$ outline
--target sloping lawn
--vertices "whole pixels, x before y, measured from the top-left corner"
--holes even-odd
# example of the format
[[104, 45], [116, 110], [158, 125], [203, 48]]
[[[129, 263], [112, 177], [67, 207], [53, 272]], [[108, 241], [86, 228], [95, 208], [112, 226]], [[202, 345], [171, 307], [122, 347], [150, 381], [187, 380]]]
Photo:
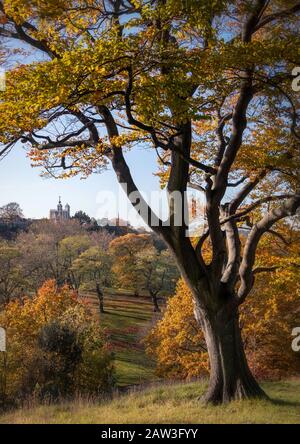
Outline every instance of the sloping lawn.
[[[100, 321], [105, 327], [109, 335], [112, 349], [115, 355], [115, 362], [117, 382], [117, 387], [122, 387], [142, 384], [150, 382], [157, 381], [155, 374], [154, 362], [145, 353], [143, 345], [141, 341], [155, 317], [150, 299], [145, 296], [133, 296], [124, 292], [118, 294], [110, 292], [106, 292], [104, 297], [105, 303], [105, 313], [100, 315]], [[99, 317], [98, 301], [95, 295], [89, 293], [88, 295], [84, 295], [91, 308], [97, 317]]]
[[96, 403], [80, 401], [52, 406], [42, 406], [27, 410], [21, 410], [0, 417], [0, 423], [89, 423], [107, 424], [116, 423], [124, 424], [129, 423], [160, 423], [183, 424], [194, 423], [198, 424], [209, 423], [295, 423], [300, 424], [300, 380], [262, 384], [272, 401], [237, 401], [224, 406], [203, 406], [198, 399], [205, 388], [205, 382], [198, 382], [183, 384], [165, 384], [142, 391], [138, 391], [125, 395], [117, 396], [114, 400], [101, 403]]

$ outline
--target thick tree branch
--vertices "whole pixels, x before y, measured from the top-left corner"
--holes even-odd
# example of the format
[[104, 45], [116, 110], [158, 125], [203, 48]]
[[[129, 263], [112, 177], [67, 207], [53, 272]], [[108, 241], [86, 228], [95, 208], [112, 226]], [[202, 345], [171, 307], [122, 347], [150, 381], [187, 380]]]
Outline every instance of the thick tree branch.
[[[232, 114], [232, 126], [231, 135], [225, 149], [223, 151], [223, 155], [219, 162], [219, 166], [216, 175], [213, 179], [207, 178], [207, 218], [212, 245], [213, 253], [212, 268], [217, 280], [221, 276], [224, 263], [226, 259], [226, 248], [220, 223], [220, 213], [219, 209], [220, 203], [225, 194], [227, 188], [229, 172], [236, 158], [238, 152], [241, 146], [244, 132], [247, 126], [247, 111], [254, 94], [252, 69], [246, 68], [243, 73], [238, 99]], [[244, 25], [241, 36], [241, 40], [245, 43], [250, 42], [255, 28], [260, 18], [260, 15], [266, 5], [266, 0], [257, 0], [254, 5], [252, 11], [249, 15]], [[222, 144], [221, 142], [221, 151], [219, 150], [219, 154], [222, 150]]]
[[124, 157], [122, 149], [114, 145], [114, 138], [119, 136], [118, 128], [112, 114], [106, 106], [99, 106], [99, 112], [103, 117], [111, 144], [111, 150], [108, 156], [111, 161], [119, 183], [124, 190], [131, 203], [136, 209], [144, 220], [153, 230], [159, 234], [165, 233], [168, 231], [168, 227], [163, 226], [163, 222], [152, 210], [143, 198], [132, 177], [128, 166]]
[[266, 170], [262, 170], [259, 175], [244, 186], [239, 192], [234, 199], [230, 202], [229, 206], [230, 210], [230, 214], [231, 214], [235, 213], [237, 209], [251, 192], [259, 183], [262, 179], [266, 176], [267, 172]]
[[3, 2], [0, 2], [0, 11], [6, 16], [9, 21], [14, 27], [16, 32], [9, 31], [3, 28], [0, 30], [0, 34], [5, 37], [16, 39], [20, 40], [36, 49], [37, 49], [49, 55], [49, 58], [58, 57], [58, 54], [51, 50], [48, 44], [45, 40], [42, 41], [35, 39], [25, 32], [24, 28], [30, 31], [38, 32], [35, 26], [30, 23], [25, 21], [21, 24], [15, 22], [13, 18], [6, 14]]
[[225, 229], [228, 255], [225, 269], [220, 282], [227, 284], [227, 290], [232, 293], [234, 292], [235, 285], [237, 281], [240, 263], [241, 245], [238, 228], [236, 222], [232, 220], [225, 223]]
[[216, 132], [219, 140], [219, 144], [218, 153], [216, 157], [214, 162], [215, 166], [219, 166], [223, 158], [224, 153], [228, 142], [224, 135], [224, 128], [226, 124], [227, 121], [231, 119], [233, 113], [229, 113], [224, 116], [223, 117], [219, 116], [219, 123]]
[[234, 188], [242, 184], [248, 177], [249, 176], [242, 176], [241, 179], [240, 179], [235, 182], [228, 182], [227, 187], [232, 187]]
[[257, 223], [252, 228], [247, 239], [239, 272], [240, 276], [241, 284], [238, 291], [238, 302], [239, 304], [243, 302], [251, 290], [253, 285], [254, 278], [253, 277], [253, 266], [255, 261], [257, 246], [263, 234], [270, 230], [273, 225], [280, 220], [286, 217], [295, 215], [295, 214], [300, 206], [300, 194], [298, 194], [286, 201], [279, 207], [274, 209], [269, 212]]
[[279, 19], [283, 18], [287, 18], [292, 15], [300, 11], [300, 3], [297, 3], [297, 4], [290, 8], [276, 12], [272, 14], [270, 14], [262, 18], [256, 26], [254, 32], [255, 32], [266, 25]]
[[255, 275], [261, 273], [269, 272], [273, 272], [280, 268], [279, 266], [274, 266], [270, 267], [258, 267], [253, 269], [253, 275]]
[[[218, 206], [226, 191], [228, 180], [228, 175], [241, 145], [244, 132], [247, 126], [247, 109], [254, 95], [253, 80], [253, 72], [250, 68], [244, 70], [238, 99], [232, 115], [232, 129], [230, 138], [221, 160], [215, 180], [214, 189], [215, 189], [214, 196], [214, 205]], [[241, 39], [244, 43], [250, 42], [256, 26], [260, 18], [261, 13], [266, 5], [266, 0], [256, 0], [251, 13], [247, 19], [242, 30]]]

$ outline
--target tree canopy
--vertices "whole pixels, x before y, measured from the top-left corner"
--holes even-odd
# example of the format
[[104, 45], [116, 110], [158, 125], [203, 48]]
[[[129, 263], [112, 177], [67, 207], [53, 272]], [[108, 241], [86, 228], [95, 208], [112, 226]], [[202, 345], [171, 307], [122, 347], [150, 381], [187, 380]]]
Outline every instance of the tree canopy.
[[15, 202], [10, 202], [0, 208], [0, 218], [9, 223], [10, 222], [15, 222], [19, 220], [24, 217], [23, 212], [19, 204]]

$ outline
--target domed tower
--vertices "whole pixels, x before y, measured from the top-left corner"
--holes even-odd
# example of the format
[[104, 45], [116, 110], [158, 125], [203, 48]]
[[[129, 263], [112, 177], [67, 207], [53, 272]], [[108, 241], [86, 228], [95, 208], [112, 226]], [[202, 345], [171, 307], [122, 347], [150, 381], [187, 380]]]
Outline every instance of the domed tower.
[[59, 197], [59, 202], [57, 206], [58, 216], [61, 217], [62, 217], [63, 211], [63, 207], [61, 201], [61, 197]]

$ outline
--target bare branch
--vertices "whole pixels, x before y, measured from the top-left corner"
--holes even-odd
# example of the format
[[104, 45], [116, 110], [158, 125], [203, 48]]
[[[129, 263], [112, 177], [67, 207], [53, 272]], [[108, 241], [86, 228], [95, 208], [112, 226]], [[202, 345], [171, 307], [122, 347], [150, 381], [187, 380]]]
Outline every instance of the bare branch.
[[260, 267], [254, 268], [252, 274], [253, 272], [253, 276], [254, 275], [261, 273], [269, 272], [273, 272], [280, 268], [279, 266], [274, 266], [270, 267]]
[[[238, 99], [232, 115], [232, 130], [230, 138], [226, 148], [215, 179], [215, 205], [218, 205], [226, 191], [229, 172], [241, 145], [244, 132], [247, 126], [247, 109], [254, 95], [253, 80], [253, 73], [251, 69], [245, 69], [243, 75]], [[244, 25], [241, 36], [241, 40], [246, 43], [250, 42], [256, 26], [260, 18], [261, 12], [263, 11], [266, 4], [266, 0], [256, 0], [251, 13], [247, 19]]]
[[285, 9], [272, 14], [270, 14], [261, 19], [255, 28], [254, 32], [265, 26], [265, 25], [282, 18], [286, 18], [300, 11], [300, 3], [297, 3], [297, 4], [290, 8]]
[[231, 215], [233, 213], [234, 213], [244, 200], [266, 175], [268, 171], [264, 170], [259, 173], [257, 177], [252, 180], [243, 187], [234, 199], [230, 202], [229, 206]]
[[286, 239], [285, 238], [282, 234], [274, 230], [271, 229], [267, 231], [269, 233], [278, 238], [287, 246], [288, 246], [292, 243]]
[[216, 132], [219, 139], [219, 146], [218, 153], [216, 157], [214, 162], [215, 166], [219, 166], [223, 158], [224, 152], [226, 148], [228, 142], [224, 136], [224, 129], [226, 122], [232, 118], [232, 113], [229, 113], [222, 117], [220, 115], [219, 122]]
[[238, 303], [241, 304], [250, 292], [253, 285], [253, 267], [255, 260], [257, 247], [262, 235], [268, 231], [275, 223], [284, 218], [295, 214], [300, 206], [300, 195], [298, 194], [288, 200], [282, 203], [282, 205], [278, 208], [273, 209], [269, 212], [257, 223], [253, 226], [247, 239], [239, 272], [241, 281], [241, 284], [238, 291]]
[[249, 176], [242, 176], [241, 179], [240, 179], [235, 182], [231, 183], [229, 182], [227, 185], [227, 187], [236, 187], [242, 184], [248, 177]]

